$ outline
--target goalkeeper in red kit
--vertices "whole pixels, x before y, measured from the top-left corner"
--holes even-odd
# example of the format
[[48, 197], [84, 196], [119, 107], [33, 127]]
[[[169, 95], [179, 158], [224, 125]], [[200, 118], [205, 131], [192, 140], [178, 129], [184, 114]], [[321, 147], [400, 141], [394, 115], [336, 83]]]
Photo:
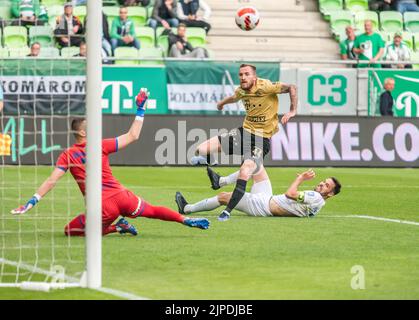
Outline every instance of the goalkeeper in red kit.
[[[139, 139], [144, 120], [145, 104], [148, 98], [147, 90], [141, 90], [136, 98], [137, 114], [128, 132], [120, 136], [102, 141], [102, 235], [118, 232], [122, 234], [127, 233], [137, 236], [137, 231], [133, 225], [129, 224], [125, 217], [130, 218], [143, 217], [178, 222], [190, 227], [209, 229], [209, 221], [204, 218], [187, 218], [175, 211], [165, 207], [151, 205], [144, 200], [122, 186], [113, 176], [109, 163], [108, 155], [124, 148]], [[61, 177], [69, 170], [85, 197], [85, 187], [86, 170], [85, 166], [86, 156], [85, 150], [86, 144], [86, 119], [79, 118], [72, 121], [72, 128], [76, 141], [74, 145], [62, 152], [57, 161], [56, 166], [50, 176], [39, 188], [32, 198], [24, 205], [16, 209], [12, 210], [12, 214], [23, 214], [31, 209], [53, 188]], [[85, 236], [85, 214], [80, 214], [65, 226], [64, 231], [67, 236]], [[121, 216], [117, 223], [113, 222]]]

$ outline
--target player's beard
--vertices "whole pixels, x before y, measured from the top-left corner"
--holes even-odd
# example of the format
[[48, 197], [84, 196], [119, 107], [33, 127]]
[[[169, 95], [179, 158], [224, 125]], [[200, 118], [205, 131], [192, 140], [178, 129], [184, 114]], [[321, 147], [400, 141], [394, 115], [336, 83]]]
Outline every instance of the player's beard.
[[255, 83], [255, 81], [251, 81], [253, 82], [248, 82], [242, 83], [240, 84], [241, 88], [241, 89], [246, 90], [250, 90], [253, 86]]

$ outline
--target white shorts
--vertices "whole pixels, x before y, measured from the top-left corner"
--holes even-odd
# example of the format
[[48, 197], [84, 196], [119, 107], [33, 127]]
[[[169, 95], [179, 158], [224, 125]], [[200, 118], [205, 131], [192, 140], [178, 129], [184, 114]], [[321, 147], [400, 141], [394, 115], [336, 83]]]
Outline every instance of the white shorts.
[[251, 216], [258, 216], [265, 217], [272, 216], [269, 208], [269, 204], [271, 195], [264, 193], [245, 193], [245, 194], [238, 204], [235, 209], [243, 212]]

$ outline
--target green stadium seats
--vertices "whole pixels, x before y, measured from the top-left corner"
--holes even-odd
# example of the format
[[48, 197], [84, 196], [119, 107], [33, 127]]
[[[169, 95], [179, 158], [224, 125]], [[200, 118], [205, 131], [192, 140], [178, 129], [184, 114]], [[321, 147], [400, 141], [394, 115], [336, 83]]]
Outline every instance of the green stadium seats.
[[319, 6], [320, 10], [323, 14], [328, 13], [332, 11], [336, 11], [343, 10], [343, 0], [323, 0], [319, 1]]
[[148, 8], [147, 6], [147, 17], [148, 19], [151, 18], [153, 10], [153, 6], [149, 6]]
[[414, 49], [414, 40], [413, 33], [407, 31], [403, 31], [405, 32], [402, 32], [402, 38], [404, 43], [412, 50]]
[[194, 47], [205, 47], [206, 45], [206, 33], [204, 29], [202, 28], [196, 28], [190, 27], [192, 28], [187, 28], [186, 33], [187, 38], [189, 43]]
[[63, 7], [63, 5], [67, 2], [69, 1], [67, 0], [42, 0], [42, 4], [46, 6], [59, 6]]
[[[162, 35], [162, 33], [164, 30], [164, 28], [162, 27], [158, 27], [156, 30], [157, 43], [157, 47], [161, 48], [163, 51], [165, 55], [167, 55], [169, 48], [169, 44], [168, 35]], [[172, 28], [172, 32], [176, 34], [177, 34], [177, 28]]]
[[355, 28], [359, 30], [364, 31], [364, 22], [367, 20], [371, 20], [373, 24], [374, 30], [378, 30], [379, 28], [379, 19], [378, 14], [374, 11], [360, 11], [355, 13], [354, 17], [355, 23]]
[[381, 32], [377, 32], [381, 35], [382, 38], [386, 43], [393, 40], [394, 33], [393, 32], [389, 32], [379, 31]]
[[413, 34], [414, 42], [414, 47], [415, 51], [419, 51], [419, 33], [415, 33]]
[[380, 20], [381, 30], [386, 31], [393, 32], [402, 31], [403, 29], [403, 18], [400, 12], [392, 11], [382, 11], [384, 12], [380, 12]]
[[41, 45], [41, 48], [39, 56], [42, 57], [49, 58], [53, 58], [60, 57], [60, 52], [58, 48], [52, 47], [42, 47]]
[[133, 21], [135, 26], [145, 26], [147, 21], [147, 12], [146, 8], [142, 7], [128, 7], [128, 18]]
[[39, 42], [41, 45], [41, 47], [50, 46], [54, 46], [54, 40], [53, 31], [51, 27], [49, 26], [34, 26], [29, 29], [29, 40], [31, 45], [34, 42]]
[[7, 48], [4, 48], [0, 46], [0, 58], [5, 59], [3, 58], [8, 58], [9, 56], [9, 52]]
[[9, 48], [9, 57], [12, 58], [19, 58], [26, 57], [30, 52], [30, 48], [26, 46], [24, 47], [19, 47]]
[[140, 40], [141, 46], [141, 48], [147, 48], [154, 47], [155, 45], [155, 33], [153, 28], [147, 27], [136, 27], [135, 30], [136, 38]]
[[69, 58], [73, 57], [73, 56], [78, 54], [80, 51], [79, 47], [63, 47], [61, 50], [61, 57], [65, 58]]
[[414, 33], [419, 32], [419, 12], [405, 12], [403, 18], [404, 16], [404, 20], [405, 28], [406, 30]]
[[419, 70], [419, 51], [415, 51], [417, 52], [412, 52], [411, 56], [411, 60], [414, 61], [418, 61], [418, 63], [414, 64], [413, 65], [413, 69], [418, 70]]
[[158, 58], [163, 58], [163, 53], [161, 49], [159, 48], [143, 48], [145, 49], [140, 49], [139, 54], [140, 62], [139, 60], [140, 65], [164, 65], [164, 61], [162, 60], [148, 60], [151, 58], [160, 59]]
[[353, 24], [353, 14], [349, 11], [336, 11], [330, 13], [330, 22], [332, 31], [336, 34], [343, 30], [344, 31], [347, 26], [352, 26]]
[[56, 18], [64, 13], [64, 10], [62, 5], [51, 5], [53, 6], [48, 6], [47, 9], [49, 19], [49, 23], [54, 29], [56, 26]]
[[0, 16], [3, 20], [7, 20], [11, 18], [11, 6], [9, 5], [1, 5], [0, 3]]
[[8, 26], [3, 29], [4, 46], [11, 48], [28, 46], [27, 45], [27, 30], [25, 27], [19, 26]]
[[364, 11], [368, 10], [368, 0], [345, 0], [346, 5], [346, 9], [351, 11], [353, 12]]
[[119, 17], [119, 6], [109, 6], [107, 7], [103, 7], [103, 11], [106, 15], [108, 18], [109, 29], [110, 28], [111, 28], [114, 18]]
[[138, 59], [139, 55], [139, 53], [137, 49], [133, 47], [117, 47], [114, 52], [114, 57], [116, 58], [115, 63], [115, 65], [137, 65], [139, 64], [138, 60], [122, 60], [128, 58], [134, 59], [134, 58]]
[[79, 18], [82, 23], [83, 23], [86, 16], [87, 11], [87, 7], [85, 6], [75, 6], [73, 12], [73, 14]]

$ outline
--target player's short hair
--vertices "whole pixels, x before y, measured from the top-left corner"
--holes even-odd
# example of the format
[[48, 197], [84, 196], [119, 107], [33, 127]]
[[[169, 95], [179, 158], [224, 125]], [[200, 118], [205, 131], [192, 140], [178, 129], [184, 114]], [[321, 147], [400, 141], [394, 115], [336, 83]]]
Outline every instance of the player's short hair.
[[341, 189], [341, 183], [334, 177], [330, 177], [330, 180], [331, 178], [335, 185], [335, 186], [333, 190], [334, 195], [338, 195], [336, 194], [340, 193]]
[[78, 136], [78, 132], [79, 132], [83, 124], [83, 123], [86, 119], [81, 117], [80, 118], [76, 118], [72, 120], [71, 127], [72, 132], [76, 138]]
[[244, 63], [240, 65], [239, 69], [246, 67], [250, 67], [256, 74], [256, 66], [255, 66], [251, 64], [248, 64]]

